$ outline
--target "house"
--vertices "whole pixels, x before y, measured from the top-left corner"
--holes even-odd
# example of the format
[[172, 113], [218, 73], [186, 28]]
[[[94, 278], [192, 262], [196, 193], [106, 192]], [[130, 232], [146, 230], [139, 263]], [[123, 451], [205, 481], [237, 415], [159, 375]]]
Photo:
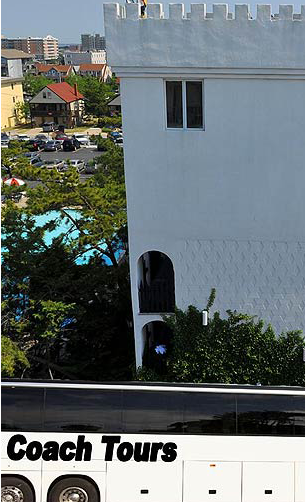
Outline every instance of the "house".
[[121, 99], [120, 95], [118, 95], [112, 100], [108, 103], [108, 106], [112, 115], [116, 115], [121, 114]]
[[44, 88], [30, 101], [31, 119], [33, 123], [34, 121], [37, 125], [41, 125], [45, 122], [50, 122], [70, 128], [81, 123], [84, 111], [84, 97], [77, 89], [77, 85], [71, 86], [66, 82], [50, 84]]
[[23, 89], [22, 85], [23, 79], [23, 67], [24, 61], [30, 60], [32, 56], [21, 51], [13, 49], [2, 49], [1, 54], [1, 128], [14, 127], [19, 122], [24, 122], [18, 116], [16, 107], [18, 103], [24, 104]]
[[80, 63], [78, 70], [78, 74], [82, 76], [93, 76], [98, 78], [105, 82], [109, 81], [111, 79], [112, 73], [108, 65], [106, 64], [100, 64], [82, 63], [81, 65]]
[[57, 82], [61, 82], [67, 77], [75, 73], [72, 65], [53, 65], [37, 63], [35, 64], [36, 70], [36, 75], [42, 75], [46, 77], [47, 78], [55, 80]]
[[184, 310], [191, 304], [201, 309], [205, 307], [212, 288], [216, 288], [216, 300], [209, 315], [218, 310], [223, 317], [228, 309], [241, 311], [259, 317], [272, 324], [277, 332], [303, 328], [304, 276], [304, 98], [303, 79], [304, 57], [304, 12], [295, 14], [291, 5], [280, 5], [278, 16], [271, 17], [271, 5], [257, 5], [257, 16], [251, 18], [248, 5], [235, 5], [235, 12], [230, 14], [226, 4], [214, 4], [208, 16], [205, 4], [191, 4], [191, 12], [185, 14], [183, 4], [169, 4], [169, 17], [165, 19], [161, 4], [147, 4], [147, 18], [140, 18], [139, 4], [103, 4], [108, 61], [120, 80], [123, 121], [125, 135], [124, 148], [129, 234], [129, 252], [137, 367], [141, 365], [145, 345], [171, 338], [163, 321], [163, 314], [173, 312], [175, 305]]

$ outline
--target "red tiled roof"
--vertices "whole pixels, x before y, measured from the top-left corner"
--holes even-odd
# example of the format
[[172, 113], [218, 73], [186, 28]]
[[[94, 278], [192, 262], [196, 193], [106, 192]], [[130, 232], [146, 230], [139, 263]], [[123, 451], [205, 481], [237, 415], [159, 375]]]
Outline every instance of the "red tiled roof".
[[70, 86], [67, 82], [60, 82], [62, 83], [58, 83], [50, 84], [46, 87], [53, 92], [67, 103], [68, 103], [82, 99], [84, 99], [84, 97], [78, 90], [77, 92], [77, 96], [74, 92], [74, 87]]
[[90, 64], [84, 63], [79, 65], [79, 71], [102, 71], [106, 64]]
[[47, 72], [53, 68], [62, 73], [67, 73], [73, 67], [70, 65], [59, 65], [45, 64], [37, 63], [36, 66], [38, 72]]

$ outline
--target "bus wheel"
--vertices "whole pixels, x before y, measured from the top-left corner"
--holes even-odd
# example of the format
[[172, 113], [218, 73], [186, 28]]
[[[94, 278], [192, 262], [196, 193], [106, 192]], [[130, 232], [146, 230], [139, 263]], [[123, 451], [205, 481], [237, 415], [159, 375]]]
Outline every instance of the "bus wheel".
[[24, 480], [17, 477], [2, 477], [1, 484], [1, 502], [34, 502], [33, 492], [29, 484]]
[[48, 502], [99, 502], [99, 497], [97, 491], [95, 487], [92, 483], [85, 479], [73, 477], [63, 479], [58, 482], [51, 488], [50, 493], [48, 498]]

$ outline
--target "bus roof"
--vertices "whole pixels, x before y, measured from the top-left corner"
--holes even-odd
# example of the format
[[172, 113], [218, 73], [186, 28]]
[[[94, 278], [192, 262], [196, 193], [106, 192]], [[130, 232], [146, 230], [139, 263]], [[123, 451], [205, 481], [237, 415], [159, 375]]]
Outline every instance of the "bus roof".
[[196, 391], [219, 392], [224, 391], [229, 392], [272, 393], [280, 394], [295, 393], [303, 393], [306, 388], [297, 386], [268, 386], [241, 384], [200, 383], [183, 383], [161, 382], [126, 381], [122, 382], [116, 381], [97, 382], [72, 380], [56, 380], [12, 379], [2, 379], [2, 386], [15, 386], [38, 387], [58, 388], [62, 387], [69, 388], [106, 389], [113, 388], [131, 390], [136, 390], [136, 389], [156, 391], [166, 390]]

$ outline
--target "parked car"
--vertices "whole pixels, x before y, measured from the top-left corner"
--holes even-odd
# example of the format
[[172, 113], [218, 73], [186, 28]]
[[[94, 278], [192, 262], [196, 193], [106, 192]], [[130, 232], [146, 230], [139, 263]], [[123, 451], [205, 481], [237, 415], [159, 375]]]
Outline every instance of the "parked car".
[[90, 142], [89, 137], [83, 134], [78, 134], [78, 133], [73, 135], [73, 138], [78, 141], [81, 145], [82, 146], [86, 146], [90, 144]]
[[55, 140], [50, 140], [52, 141], [48, 141], [44, 146], [44, 151], [56, 151], [61, 149], [61, 144], [60, 142]]
[[68, 161], [66, 161], [61, 169], [61, 171], [66, 171], [69, 167], [73, 167], [77, 169], [78, 172], [82, 172], [84, 170], [85, 166], [85, 162], [81, 160], [77, 159], [69, 159], [69, 163]]
[[28, 141], [25, 146], [31, 151], [37, 151], [42, 149], [45, 144], [46, 143], [42, 140], [38, 139], [32, 139]]
[[115, 145], [122, 147], [123, 147], [123, 138], [121, 137], [117, 137], [114, 141]]
[[17, 136], [17, 140], [20, 141], [29, 141], [31, 139], [28, 135], [24, 134], [18, 134]]
[[98, 165], [97, 164], [87, 163], [85, 166], [84, 170], [85, 174], [92, 174], [96, 173], [98, 169]]
[[55, 127], [54, 126], [54, 122], [45, 122], [47, 123], [43, 123], [42, 126], [43, 132], [50, 132], [54, 131]]
[[115, 140], [122, 137], [122, 133], [118, 131], [113, 131], [109, 133], [108, 134], [108, 138], [112, 140], [112, 141], [116, 141]]
[[51, 160], [44, 160], [43, 163], [42, 167], [49, 169], [51, 169], [55, 168], [59, 170], [59, 172], [62, 168], [64, 164], [64, 161], [60, 161], [59, 159], [55, 159]]
[[43, 141], [47, 142], [49, 140], [48, 136], [47, 136], [43, 134], [37, 134], [34, 139], [35, 140]]
[[80, 148], [80, 144], [79, 141], [73, 138], [71, 138], [63, 141], [62, 146], [63, 150], [66, 151], [74, 151], [79, 148]]
[[63, 141], [67, 139], [69, 139], [67, 135], [66, 135], [61, 132], [60, 132], [56, 134], [54, 139], [56, 140], [54, 141], [59, 141], [61, 144], [62, 146]]
[[10, 139], [9, 135], [8, 135], [5, 133], [1, 133], [1, 147], [8, 147]]

